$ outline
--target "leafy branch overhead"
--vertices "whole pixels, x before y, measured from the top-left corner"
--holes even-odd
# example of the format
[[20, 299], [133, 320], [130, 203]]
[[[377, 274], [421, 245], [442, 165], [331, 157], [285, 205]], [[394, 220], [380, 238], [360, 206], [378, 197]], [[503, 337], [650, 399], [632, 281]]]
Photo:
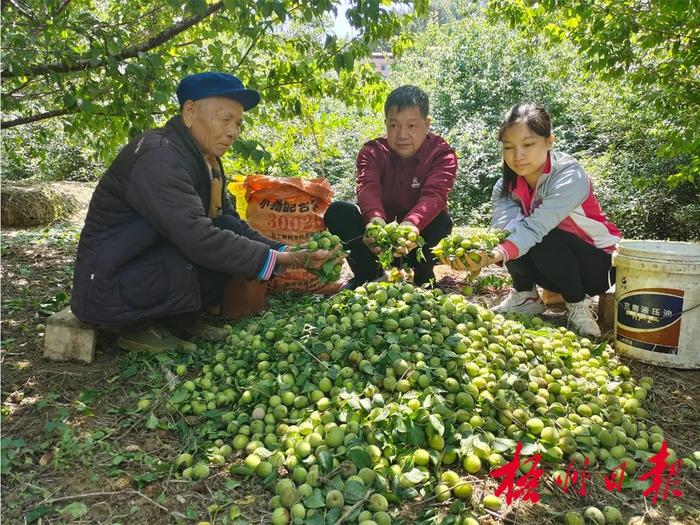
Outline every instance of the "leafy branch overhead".
[[427, 0], [411, 2], [362, 1], [351, 3], [346, 15], [357, 36], [348, 40], [339, 39], [332, 31], [333, 18], [341, 1], [273, 0], [207, 2], [203, 0], [171, 0], [162, 3], [151, 0], [87, 2], [20, 0], [2, 3], [3, 37], [2, 80], [3, 128], [8, 128], [58, 117], [64, 119], [69, 132], [114, 151], [126, 138], [151, 126], [176, 112], [175, 89], [179, 80], [187, 74], [208, 69], [235, 72], [247, 86], [261, 91], [264, 103], [254, 118], [261, 120], [299, 115], [304, 96], [312, 100], [326, 94], [350, 104], [377, 103], [384, 91], [376, 87], [384, 82], [366, 66], [360, 66], [359, 59], [368, 56], [381, 42], [395, 42], [395, 52], [407, 43], [399, 36], [403, 27], [415, 17], [427, 13]]
[[569, 40], [579, 49], [589, 70], [605, 78], [625, 78], [638, 86], [639, 98], [652, 102], [666, 117], [653, 131], [663, 138], [666, 145], [660, 152], [663, 156], [688, 155], [688, 163], [668, 181], [673, 185], [700, 180], [700, 78], [697, 73], [700, 62], [700, 2], [658, 0], [600, 0], [593, 2], [586, 0], [564, 0], [536, 2], [532, 0], [491, 0], [488, 7], [493, 15], [505, 19], [513, 26], [533, 35], [545, 34], [551, 41]]

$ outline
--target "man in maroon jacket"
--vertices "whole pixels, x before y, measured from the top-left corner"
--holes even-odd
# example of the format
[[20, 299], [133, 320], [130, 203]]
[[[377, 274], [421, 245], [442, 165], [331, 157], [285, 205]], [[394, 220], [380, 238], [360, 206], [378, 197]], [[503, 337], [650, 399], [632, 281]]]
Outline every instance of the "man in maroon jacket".
[[455, 152], [442, 138], [430, 132], [429, 103], [427, 94], [416, 86], [404, 85], [392, 91], [385, 102], [386, 136], [367, 142], [357, 156], [357, 204], [340, 201], [332, 203], [323, 219], [331, 232], [339, 236], [350, 253], [348, 260], [355, 277], [345, 286], [352, 289], [382, 275], [376, 256], [378, 250], [371, 240], [364, 235], [366, 225], [373, 221], [390, 222], [395, 220], [410, 227], [426, 240], [423, 250], [425, 261], [417, 262], [415, 249], [406, 256], [406, 262], [414, 271], [414, 284], [421, 285], [434, 278], [433, 268], [436, 261], [430, 249], [450, 233], [453, 225], [447, 210], [447, 199], [456, 178], [457, 161]]

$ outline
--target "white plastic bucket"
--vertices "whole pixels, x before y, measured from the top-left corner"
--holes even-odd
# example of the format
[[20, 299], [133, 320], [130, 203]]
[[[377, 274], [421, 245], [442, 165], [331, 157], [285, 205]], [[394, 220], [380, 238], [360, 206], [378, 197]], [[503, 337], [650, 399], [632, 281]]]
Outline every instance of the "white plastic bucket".
[[648, 363], [677, 368], [700, 368], [700, 244], [694, 243], [647, 240], [621, 240], [613, 257], [613, 264], [616, 268], [615, 311], [615, 348], [622, 354]]

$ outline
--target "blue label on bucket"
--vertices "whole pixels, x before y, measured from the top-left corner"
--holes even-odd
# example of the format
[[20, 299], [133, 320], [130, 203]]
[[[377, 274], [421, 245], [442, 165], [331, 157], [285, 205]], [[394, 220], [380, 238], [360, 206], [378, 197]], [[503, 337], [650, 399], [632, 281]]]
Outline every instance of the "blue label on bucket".
[[633, 293], [622, 298], [618, 301], [618, 322], [630, 328], [649, 329], [658, 329], [676, 322], [682, 313], [683, 297], [679, 296], [659, 293]]
[[617, 306], [617, 315], [616, 336], [618, 340], [630, 346], [649, 351], [670, 354], [677, 353], [683, 307], [684, 291], [675, 289], [651, 288], [631, 291], [619, 298]]

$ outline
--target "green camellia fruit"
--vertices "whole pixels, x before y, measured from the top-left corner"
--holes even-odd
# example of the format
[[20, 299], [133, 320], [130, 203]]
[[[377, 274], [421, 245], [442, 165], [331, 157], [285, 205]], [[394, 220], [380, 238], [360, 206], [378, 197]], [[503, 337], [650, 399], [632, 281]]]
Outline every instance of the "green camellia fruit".
[[334, 427], [325, 434], [325, 442], [327, 446], [331, 448], [335, 448], [343, 444], [345, 437], [345, 433], [342, 429], [338, 427]]
[[183, 468], [191, 466], [193, 461], [193, 456], [188, 453], [183, 453], [176, 458], [175, 463], [176, 468]]
[[586, 509], [584, 513], [584, 518], [590, 522], [595, 525], [605, 525], [606, 521], [604, 514], [601, 510], [595, 507], [591, 506]]
[[368, 507], [371, 511], [376, 512], [380, 512], [388, 510], [388, 502], [385, 496], [378, 493], [374, 493], [369, 497], [368, 502]]
[[210, 472], [208, 465], [201, 463], [196, 463], [192, 468], [192, 477], [195, 479], [204, 479], [208, 477]]
[[471, 499], [473, 492], [473, 486], [469, 483], [465, 481], [461, 480], [454, 484], [452, 490], [455, 496], [460, 499], [464, 500]]
[[343, 507], [345, 503], [344, 497], [342, 493], [338, 490], [330, 490], [326, 495], [326, 506], [331, 509], [339, 509]]
[[585, 521], [583, 516], [577, 512], [569, 511], [564, 514], [563, 519], [564, 525], [585, 525]]
[[483, 504], [485, 508], [491, 510], [495, 511], [500, 509], [502, 505], [500, 498], [492, 494], [488, 494], [483, 499]]
[[535, 436], [539, 436], [544, 428], [544, 424], [542, 420], [538, 418], [531, 418], [526, 422], [526, 426], [529, 432]]
[[443, 483], [439, 483], [435, 489], [435, 497], [438, 502], [442, 502], [448, 500], [451, 496], [451, 492], [450, 488], [447, 484]]
[[271, 515], [271, 521], [272, 525], [288, 525], [290, 522], [290, 514], [286, 508], [281, 507], [274, 510]]
[[478, 456], [473, 455], [469, 455], [464, 458], [463, 463], [463, 467], [468, 473], [474, 474], [478, 472], [481, 468], [481, 461]]
[[392, 525], [392, 518], [387, 512], [383, 511], [379, 511], [374, 514], [373, 518], [377, 525]]
[[602, 511], [607, 525], [623, 523], [623, 518], [621, 513], [616, 507], [612, 506], [605, 506]]
[[430, 455], [427, 450], [423, 449], [417, 449], [413, 454], [413, 460], [415, 464], [420, 466], [424, 466], [428, 464], [430, 460]]

